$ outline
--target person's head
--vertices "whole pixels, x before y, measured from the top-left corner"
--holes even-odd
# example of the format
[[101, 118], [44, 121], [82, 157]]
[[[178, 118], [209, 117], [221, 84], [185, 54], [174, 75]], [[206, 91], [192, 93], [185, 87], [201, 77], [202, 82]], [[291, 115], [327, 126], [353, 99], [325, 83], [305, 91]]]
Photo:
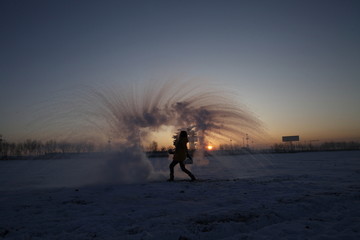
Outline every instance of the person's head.
[[181, 131], [176, 140], [174, 140], [174, 145], [176, 146], [178, 142], [186, 140], [184, 141], [187, 142], [188, 142], [188, 138], [187, 133], [186, 131]]
[[186, 131], [181, 131], [179, 137], [179, 139], [183, 138], [187, 138], [187, 136], [188, 136]]

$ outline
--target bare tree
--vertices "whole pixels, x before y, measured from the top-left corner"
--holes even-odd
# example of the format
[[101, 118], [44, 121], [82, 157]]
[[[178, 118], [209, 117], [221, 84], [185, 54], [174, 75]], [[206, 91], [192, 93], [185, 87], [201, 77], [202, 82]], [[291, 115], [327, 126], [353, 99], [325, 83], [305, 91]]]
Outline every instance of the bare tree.
[[48, 140], [50, 141], [46, 141], [44, 146], [45, 152], [46, 153], [56, 153], [57, 149], [57, 142], [54, 140]]
[[152, 143], [150, 145], [149, 150], [153, 152], [154, 152], [158, 151], [158, 143], [156, 141], [152, 141]]
[[59, 143], [58, 146], [60, 150], [61, 150], [63, 154], [66, 153], [70, 152], [71, 148], [71, 144], [69, 142], [63, 141]]
[[85, 147], [86, 152], [91, 153], [89, 152], [94, 152], [95, 150], [95, 145], [92, 143], [87, 143], [86, 142]]

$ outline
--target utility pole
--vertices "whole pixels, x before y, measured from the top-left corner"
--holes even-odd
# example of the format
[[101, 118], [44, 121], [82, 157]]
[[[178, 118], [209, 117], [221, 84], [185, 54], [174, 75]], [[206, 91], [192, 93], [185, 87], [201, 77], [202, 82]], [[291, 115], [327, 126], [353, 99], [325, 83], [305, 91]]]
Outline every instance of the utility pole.
[[246, 143], [247, 147], [248, 149], [249, 147], [249, 143], [248, 145], [249, 137], [247, 133], [246, 136], [246, 141], [247, 145]]
[[109, 153], [111, 150], [111, 142], [112, 138], [110, 137], [109, 136], [108, 143], [108, 149]]

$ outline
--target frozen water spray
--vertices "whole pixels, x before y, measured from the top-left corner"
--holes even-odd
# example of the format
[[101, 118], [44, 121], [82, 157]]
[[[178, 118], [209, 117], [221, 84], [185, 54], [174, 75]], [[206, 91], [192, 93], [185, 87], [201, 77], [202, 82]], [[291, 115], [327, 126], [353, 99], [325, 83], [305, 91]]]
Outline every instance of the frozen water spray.
[[[226, 142], [230, 140], [239, 143], [246, 134], [251, 134], [253, 138], [261, 138], [261, 122], [240, 104], [233, 100], [236, 96], [232, 93], [209, 87], [203, 82], [190, 81], [184, 82], [170, 81], [161, 84], [143, 85], [141, 89], [125, 88], [107, 90], [101, 89], [91, 89], [87, 95], [87, 101], [93, 109], [94, 122], [109, 136], [117, 143], [119, 149], [124, 149], [126, 163], [117, 160], [113, 162], [122, 165], [111, 169], [123, 169], [122, 166], [126, 167], [127, 171], [134, 171], [133, 175], [125, 177], [127, 181], [151, 178], [157, 178], [154, 170], [141, 149], [141, 141], [147, 141], [150, 133], [158, 131], [161, 127], [166, 126], [176, 129], [194, 129], [198, 136], [196, 156], [199, 162], [203, 158], [202, 151], [206, 142]], [[141, 173], [137, 171], [134, 169], [140, 169]]]
[[149, 133], [159, 131], [160, 127], [167, 126], [176, 129], [195, 129], [198, 136], [198, 148], [202, 148], [206, 142], [218, 142], [231, 140], [241, 142], [245, 134], [250, 134], [253, 138], [257, 138], [261, 137], [261, 122], [243, 106], [232, 99], [236, 98], [235, 94], [207, 87], [201, 83], [190, 81], [183, 83], [172, 81], [161, 84], [154, 84], [141, 87], [144, 90], [124, 88], [112, 90], [98, 89], [91, 89], [86, 96], [87, 102], [92, 109], [92, 119], [100, 129], [105, 130], [106, 134], [118, 142], [123, 146], [130, 147], [140, 146], [140, 139], [146, 140]]
[[[232, 141], [240, 143], [246, 134], [251, 135], [253, 139], [262, 137], [261, 123], [245, 106], [235, 101], [237, 97], [235, 93], [226, 91], [202, 81], [191, 80], [187, 81], [170, 81], [145, 84], [137, 88], [133, 86], [123, 86], [107, 89], [103, 87], [82, 89], [78, 96], [79, 100], [72, 101], [63, 119], [57, 117], [57, 122], [70, 122], [72, 132], [83, 132], [80, 134], [104, 139], [108, 138], [112, 139], [114, 153], [110, 154], [109, 166], [105, 175], [112, 180], [123, 182], [134, 182], [160, 178], [164, 178], [164, 174], [156, 173], [141, 147], [141, 143], [148, 141], [149, 134], [159, 131], [163, 126], [174, 129], [193, 129], [197, 136], [197, 159], [203, 159], [202, 152], [207, 142], [219, 143]], [[61, 115], [61, 110], [56, 115]], [[65, 124], [62, 129], [66, 129]]]

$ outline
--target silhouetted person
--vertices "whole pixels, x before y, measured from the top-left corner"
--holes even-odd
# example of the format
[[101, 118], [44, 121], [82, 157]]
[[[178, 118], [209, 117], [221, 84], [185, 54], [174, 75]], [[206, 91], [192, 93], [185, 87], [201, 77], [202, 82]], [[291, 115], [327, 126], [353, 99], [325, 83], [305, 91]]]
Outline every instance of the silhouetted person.
[[169, 166], [170, 170], [170, 177], [169, 181], [173, 181], [174, 179], [174, 169], [175, 165], [179, 163], [181, 170], [188, 174], [192, 181], [196, 180], [195, 176], [188, 170], [185, 167], [185, 166], [184, 162], [188, 155], [188, 151], [187, 146], [188, 141], [187, 132], [185, 131], [181, 131], [178, 139], [174, 142], [175, 147], [175, 151], [174, 153], [173, 160]]

